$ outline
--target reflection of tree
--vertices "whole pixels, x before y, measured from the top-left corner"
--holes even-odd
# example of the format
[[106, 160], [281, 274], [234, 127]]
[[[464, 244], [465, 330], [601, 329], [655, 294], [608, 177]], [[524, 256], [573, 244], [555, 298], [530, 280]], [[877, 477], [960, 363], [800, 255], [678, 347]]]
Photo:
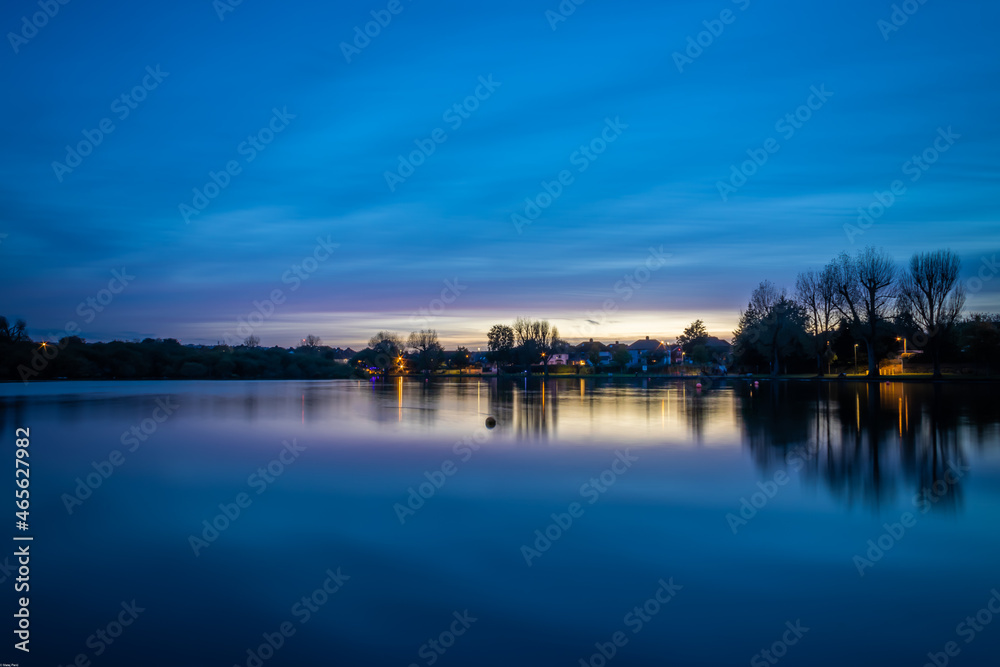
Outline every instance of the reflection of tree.
[[738, 384], [735, 393], [743, 396], [739, 406], [746, 439], [755, 458], [762, 464], [769, 464], [783, 459], [791, 449], [804, 446], [809, 440], [809, 423], [805, 395], [800, 385], [784, 382], [766, 382], [758, 387], [751, 387], [747, 384]]
[[846, 383], [830, 382], [822, 383], [768, 383], [756, 389], [736, 388], [745, 439], [756, 461], [764, 468], [777, 467], [791, 450], [798, 448], [808, 451], [806, 464], [800, 474], [805, 479], [821, 479], [834, 496], [851, 505], [858, 503], [878, 507], [887, 500], [900, 499], [908, 505], [954, 510], [961, 506], [962, 479], [959, 474], [965, 462], [964, 446], [967, 440], [980, 444], [990, 439], [977, 437], [986, 424], [995, 427], [999, 418], [989, 410], [990, 394], [973, 385]]

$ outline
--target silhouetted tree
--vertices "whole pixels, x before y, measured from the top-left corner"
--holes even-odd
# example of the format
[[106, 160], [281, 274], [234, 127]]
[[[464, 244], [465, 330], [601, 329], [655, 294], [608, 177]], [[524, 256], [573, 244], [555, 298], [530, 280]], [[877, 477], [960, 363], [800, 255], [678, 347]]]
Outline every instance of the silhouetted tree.
[[432, 371], [437, 369], [443, 361], [443, 349], [439, 343], [436, 331], [432, 330], [422, 330], [413, 332], [409, 335], [407, 347], [414, 350], [414, 360], [419, 371]]
[[832, 353], [830, 343], [832, 333], [836, 325], [836, 309], [835, 304], [836, 292], [833, 268], [828, 266], [818, 273], [812, 270], [798, 274], [796, 282], [796, 300], [809, 316], [808, 328], [813, 337], [818, 376], [823, 376], [824, 356], [828, 362]]
[[961, 264], [957, 255], [948, 249], [934, 252], [920, 253], [912, 256], [908, 269], [901, 280], [900, 291], [901, 302], [905, 304], [917, 325], [923, 329], [923, 335], [918, 337], [918, 347], [929, 346], [933, 360], [934, 376], [940, 377], [940, 353], [942, 341], [950, 333], [965, 303], [965, 289], [958, 280]]
[[384, 372], [398, 367], [404, 348], [403, 340], [396, 333], [385, 331], [380, 331], [369, 340], [369, 348], [372, 352], [370, 361], [374, 366]]
[[26, 322], [22, 319], [18, 319], [12, 327], [5, 316], [0, 316], [0, 340], [11, 343], [28, 342], [30, 339], [26, 332]]
[[463, 369], [471, 365], [471, 354], [467, 348], [459, 346], [452, 357], [452, 365], [456, 368]]
[[493, 361], [498, 363], [505, 362], [509, 362], [515, 341], [513, 329], [507, 325], [497, 324], [492, 327], [488, 333], [488, 347]]
[[897, 270], [891, 258], [884, 250], [868, 247], [853, 256], [843, 253], [827, 267], [832, 271], [836, 296], [834, 303], [839, 314], [849, 322], [851, 330], [865, 343], [867, 349], [869, 378], [878, 378], [879, 372], [875, 343], [878, 335], [894, 305], [897, 294], [896, 278]]
[[734, 333], [735, 354], [741, 363], [746, 363], [751, 352], [769, 360], [772, 376], [780, 373], [782, 359], [795, 351], [802, 343], [806, 336], [807, 314], [800, 306], [787, 297], [785, 290], [765, 280], [753, 291], [746, 310], [742, 312], [738, 329]]
[[[700, 345], [703, 349], [709, 337], [708, 332], [702, 320], [698, 319], [685, 329], [681, 336], [677, 337], [677, 342], [682, 348], [685, 353], [690, 356], [694, 353], [695, 348]], [[707, 348], [705, 351], [707, 357]], [[696, 360], [692, 355], [692, 359]]]

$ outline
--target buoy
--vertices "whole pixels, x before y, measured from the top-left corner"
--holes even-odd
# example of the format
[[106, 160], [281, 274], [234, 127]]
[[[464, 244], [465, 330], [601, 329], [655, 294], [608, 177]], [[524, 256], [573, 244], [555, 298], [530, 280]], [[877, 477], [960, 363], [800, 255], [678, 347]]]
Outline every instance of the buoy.
[[488, 429], [493, 429], [496, 425], [496, 421], [494, 417], [490, 416], [485, 420], [485, 424]]

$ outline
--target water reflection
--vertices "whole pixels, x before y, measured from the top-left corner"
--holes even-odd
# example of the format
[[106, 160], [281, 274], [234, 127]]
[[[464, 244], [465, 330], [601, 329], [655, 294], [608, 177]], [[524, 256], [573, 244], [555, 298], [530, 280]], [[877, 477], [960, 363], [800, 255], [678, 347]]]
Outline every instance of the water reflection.
[[989, 399], [984, 387], [909, 383], [878, 384], [838, 383], [771, 383], [756, 390], [745, 391], [738, 400], [744, 427], [743, 437], [756, 461], [765, 469], [777, 465], [792, 448], [805, 446], [812, 457], [803, 474], [823, 481], [833, 494], [849, 504], [861, 503], [878, 508], [882, 503], [923, 492], [932, 494], [934, 510], [956, 510], [961, 504], [962, 480], [952, 483], [952, 478], [967, 465], [969, 452], [997, 446], [997, 418], [985, 409]]
[[182, 422], [235, 433], [247, 427], [286, 435], [295, 428], [315, 432], [331, 445], [425, 442], [447, 446], [484, 428], [486, 416], [493, 416], [497, 423], [490, 437], [522, 446], [673, 446], [703, 448], [745, 447], [763, 477], [784, 466], [787, 455], [795, 449], [809, 453], [799, 479], [823, 488], [845, 505], [878, 508], [932, 490], [935, 512], [962, 510], [964, 480], [950, 481], [974, 457], [999, 449], [1000, 433], [991, 384], [800, 382], [752, 382], [735, 379], [700, 387], [692, 380], [545, 378], [488, 379], [471, 377], [456, 379], [395, 378], [382, 381], [189, 383], [58, 383], [28, 387], [0, 386], [0, 425], [52, 418], [77, 430], [94, 426], [120, 431], [149, 413], [154, 397], [169, 394], [183, 406], [178, 417]]

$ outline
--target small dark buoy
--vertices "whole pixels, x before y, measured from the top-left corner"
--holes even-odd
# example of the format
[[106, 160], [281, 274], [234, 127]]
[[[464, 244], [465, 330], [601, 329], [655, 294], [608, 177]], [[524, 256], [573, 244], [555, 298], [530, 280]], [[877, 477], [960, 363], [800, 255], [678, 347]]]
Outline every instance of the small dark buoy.
[[493, 429], [496, 425], [496, 421], [494, 417], [490, 416], [485, 420], [485, 424], [488, 429]]

